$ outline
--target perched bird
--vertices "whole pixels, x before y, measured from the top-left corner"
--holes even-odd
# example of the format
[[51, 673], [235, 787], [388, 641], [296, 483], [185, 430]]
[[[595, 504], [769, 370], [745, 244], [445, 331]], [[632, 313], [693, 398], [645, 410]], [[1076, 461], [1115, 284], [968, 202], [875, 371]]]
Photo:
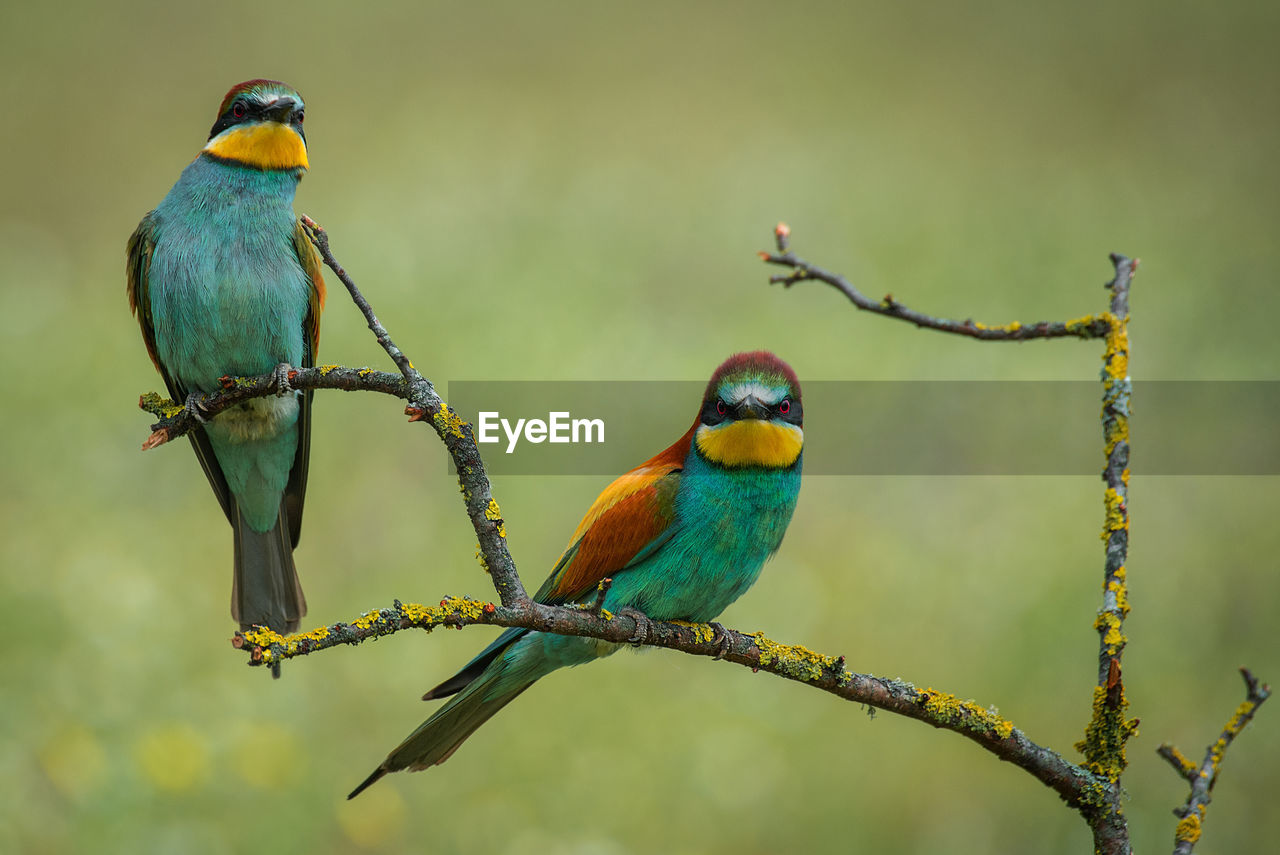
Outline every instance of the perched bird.
[[[610, 611], [632, 614], [642, 628], [648, 619], [710, 622], [754, 583], [766, 559], [778, 549], [795, 507], [800, 485], [803, 441], [801, 387], [791, 367], [771, 353], [760, 351], [733, 355], [711, 376], [695, 424], [673, 445], [611, 483], [592, 504], [552, 572], [533, 599], [548, 605], [593, 602], [601, 579], [613, 578], [602, 605]], [[617, 651], [619, 644], [512, 627], [456, 674], [425, 694], [424, 699], [455, 696], [412, 733], [348, 797], [353, 798], [390, 771], [423, 769], [446, 761], [476, 729], [538, 679], [561, 667], [581, 664]]]
[[201, 415], [193, 397], [220, 389], [219, 377], [277, 373], [280, 395], [256, 399], [227, 410], [189, 435], [197, 456], [234, 533], [234, 569], [231, 613], [244, 629], [258, 624], [280, 632], [295, 631], [307, 607], [291, 554], [299, 539], [308, 464], [312, 395], [288, 389], [287, 367], [314, 365], [325, 292], [319, 260], [291, 206], [298, 183], [308, 166], [302, 97], [282, 82], [259, 79], [235, 85], [223, 99], [206, 145], [155, 210], [144, 216], [127, 247], [127, 291], [150, 355], [173, 398]]

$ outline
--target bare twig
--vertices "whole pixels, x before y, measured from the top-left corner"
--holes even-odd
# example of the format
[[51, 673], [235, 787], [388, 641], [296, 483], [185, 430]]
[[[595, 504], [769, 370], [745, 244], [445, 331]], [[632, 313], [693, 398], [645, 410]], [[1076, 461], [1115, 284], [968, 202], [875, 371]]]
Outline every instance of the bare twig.
[[1191, 783], [1190, 792], [1186, 803], [1173, 811], [1181, 818], [1175, 831], [1174, 855], [1190, 855], [1201, 835], [1206, 808], [1211, 800], [1211, 793], [1216, 783], [1225, 752], [1271, 694], [1270, 686], [1261, 684], [1248, 668], [1240, 668], [1247, 689], [1246, 700], [1238, 707], [1218, 738], [1208, 748], [1204, 759], [1198, 767], [1172, 745], [1162, 744], [1157, 750], [1159, 755], [1169, 761], [1179, 775]]
[[866, 296], [842, 275], [830, 272], [795, 255], [789, 248], [790, 228], [784, 223], [779, 223], [775, 230], [777, 253], [759, 252], [760, 259], [770, 264], [791, 268], [792, 273], [772, 276], [769, 281], [789, 287], [803, 281], [814, 280], [826, 283], [837, 289], [859, 309], [909, 322], [922, 327], [982, 340], [999, 341], [1019, 341], [1035, 339], [1069, 337], [1092, 339], [1105, 337], [1108, 327], [1107, 319], [1102, 315], [1092, 315], [1065, 322], [1039, 322], [1028, 324], [1016, 322], [1000, 325], [988, 325], [968, 319], [959, 321], [933, 317], [908, 308], [888, 294], [879, 302]]
[[503, 604], [509, 606], [525, 605], [529, 600], [506, 545], [504, 524], [470, 425], [448, 407], [435, 391], [433, 385], [416, 370], [410, 360], [395, 345], [352, 279], [332, 255], [326, 231], [309, 217], [303, 216], [302, 222], [325, 263], [345, 285], [384, 349], [400, 369], [409, 388], [407, 413], [413, 421], [429, 420], [450, 453], [457, 472], [467, 512], [479, 541], [482, 564], [489, 573]]
[[377, 340], [400, 370], [407, 382], [412, 385], [424, 383], [430, 386], [429, 382], [414, 368], [411, 362], [392, 341], [388, 332], [379, 321], [371, 306], [342, 266], [337, 261], [331, 252], [327, 232], [309, 216], [303, 215], [300, 220], [310, 239], [320, 254], [322, 259], [346, 286], [351, 297], [364, 316], [370, 329], [374, 333]]

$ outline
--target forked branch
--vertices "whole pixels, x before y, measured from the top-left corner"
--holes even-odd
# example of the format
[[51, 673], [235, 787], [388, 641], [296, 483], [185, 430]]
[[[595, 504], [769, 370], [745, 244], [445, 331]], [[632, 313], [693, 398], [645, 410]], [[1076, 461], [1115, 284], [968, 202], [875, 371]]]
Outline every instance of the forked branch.
[[1270, 686], [1261, 683], [1247, 668], [1240, 668], [1247, 689], [1245, 701], [1240, 704], [1217, 739], [1207, 747], [1204, 760], [1197, 766], [1175, 747], [1166, 743], [1157, 748], [1158, 753], [1170, 763], [1178, 774], [1190, 783], [1190, 791], [1187, 801], [1173, 812], [1180, 818], [1175, 831], [1174, 855], [1190, 855], [1201, 835], [1207, 806], [1218, 777], [1225, 752], [1271, 694]]

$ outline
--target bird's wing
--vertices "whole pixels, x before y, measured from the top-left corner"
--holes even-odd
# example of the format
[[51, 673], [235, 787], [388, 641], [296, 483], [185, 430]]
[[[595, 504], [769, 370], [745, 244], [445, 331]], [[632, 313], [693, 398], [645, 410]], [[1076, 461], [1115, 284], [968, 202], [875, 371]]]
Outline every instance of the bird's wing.
[[[154, 211], [145, 216], [127, 244], [126, 283], [130, 307], [137, 317], [148, 353], [164, 381], [171, 398], [178, 404], [184, 404], [189, 390], [170, 374], [159, 358], [156, 344], [149, 287], [149, 276], [159, 220]], [[233, 521], [234, 510], [230, 491], [206, 433], [198, 428], [188, 434], [202, 468], [229, 522]]]
[[616, 479], [596, 499], [570, 539], [570, 543], [549, 577], [533, 599], [550, 604], [560, 604], [578, 599], [594, 589], [601, 580], [645, 558], [671, 537], [675, 495], [694, 432], [692, 427], [680, 440], [648, 461]]
[[155, 231], [158, 220], [154, 211], [145, 216], [127, 243], [126, 284], [130, 308], [138, 320], [149, 356], [169, 387], [172, 395], [172, 382], [159, 360], [156, 349], [149, 291], [149, 277], [150, 265], [155, 243]]
[[320, 318], [326, 301], [326, 286], [321, 272], [322, 264], [317, 251], [311, 242], [301, 222], [295, 224], [293, 240], [295, 250], [300, 264], [309, 279], [310, 287], [308, 313], [304, 322], [304, 329], [309, 347], [307, 367], [312, 367], [318, 346]]
[[[561, 604], [588, 596], [601, 580], [647, 557], [673, 535], [674, 498], [696, 425], [677, 442], [648, 461], [616, 479], [597, 497], [571, 538], [570, 543], [546, 581], [534, 596], [536, 601], [548, 604]], [[422, 699], [431, 700], [457, 693], [469, 684], [516, 639], [530, 631], [523, 628], [509, 628], [457, 673], [426, 693]]]
[[[326, 289], [321, 270], [320, 259], [300, 221], [296, 225], [293, 237], [293, 244], [299, 262], [310, 283], [308, 311], [303, 323], [304, 342], [303, 367], [314, 367], [318, 347], [320, 318], [325, 303]], [[299, 539], [309, 460], [311, 413], [313, 390], [307, 390], [301, 396], [298, 423], [299, 432], [297, 449], [284, 497], [290, 528], [291, 543], [296, 549]]]

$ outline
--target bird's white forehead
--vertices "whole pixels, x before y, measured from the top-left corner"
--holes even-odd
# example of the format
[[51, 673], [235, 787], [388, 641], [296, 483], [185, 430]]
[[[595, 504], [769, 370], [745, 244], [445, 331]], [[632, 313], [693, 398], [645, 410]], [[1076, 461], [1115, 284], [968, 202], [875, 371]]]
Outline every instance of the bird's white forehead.
[[758, 381], [747, 381], [722, 385], [719, 391], [720, 396], [727, 404], [738, 404], [750, 396], [767, 405], [775, 405], [786, 396], [786, 388], [771, 386]]
[[251, 88], [239, 93], [238, 97], [246, 99], [265, 106], [286, 97], [292, 98], [301, 105], [303, 101], [300, 95], [286, 86], [278, 85], [267, 85]]

